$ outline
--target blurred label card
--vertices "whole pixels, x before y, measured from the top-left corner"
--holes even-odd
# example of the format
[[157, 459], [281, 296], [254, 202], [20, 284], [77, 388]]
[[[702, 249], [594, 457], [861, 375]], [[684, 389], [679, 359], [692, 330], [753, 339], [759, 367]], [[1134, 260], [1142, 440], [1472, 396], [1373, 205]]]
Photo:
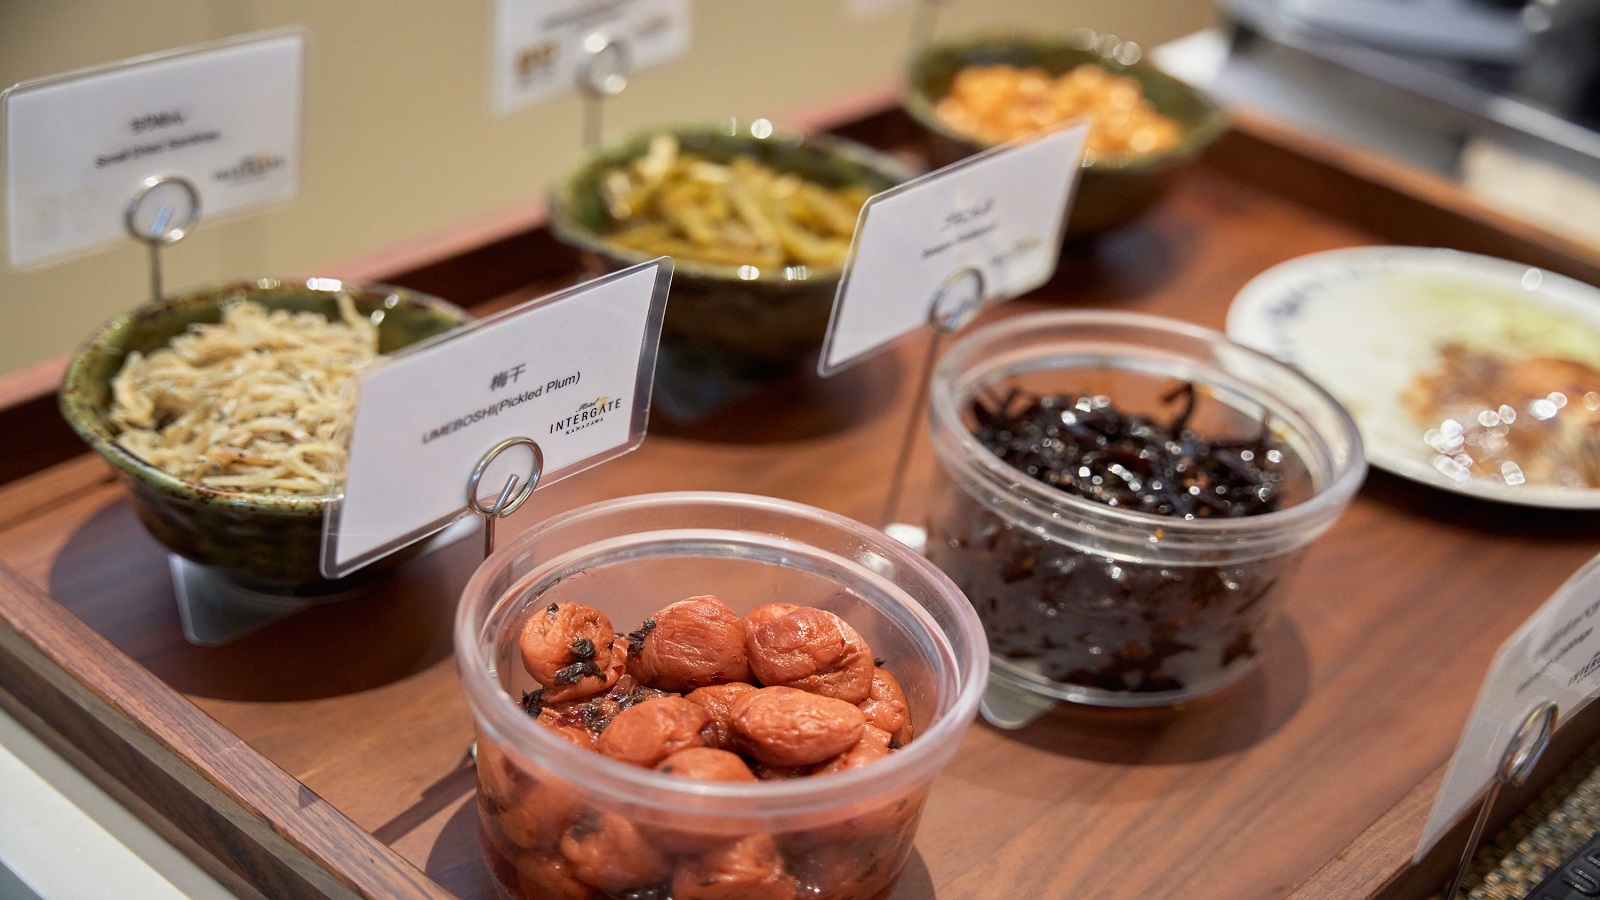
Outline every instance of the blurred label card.
[[[892, 9], [908, 5], [913, 0], [847, 0], [847, 8], [852, 16], [859, 18], [870, 18], [887, 12]], [[917, 0], [917, 2], [937, 2], [937, 0]]]
[[1565, 722], [1584, 706], [1600, 686], [1600, 557], [1596, 557], [1575, 574], [1501, 647], [1493, 661], [1442, 784], [1420, 842], [1416, 858], [1419, 862], [1453, 823], [1477, 801], [1500, 774], [1500, 762], [1528, 714], [1546, 700], [1557, 704], [1560, 722]]
[[[343, 496], [329, 507], [324, 532], [323, 574], [335, 579], [468, 515], [469, 480], [491, 449], [509, 438], [526, 438], [537, 444], [543, 463], [537, 483], [540, 487], [634, 449], [644, 437], [660, 329], [673, 267], [664, 257], [522, 305], [432, 343], [396, 354], [360, 373]], [[533, 461], [533, 450], [518, 447], [500, 456], [484, 471], [478, 493], [489, 508], [511, 474], [526, 486]]]
[[[680, 57], [688, 51], [690, 34], [690, 0], [497, 0], [493, 52], [493, 86], [496, 111], [503, 116], [517, 108], [574, 91], [580, 78], [591, 64], [619, 70], [624, 75]], [[607, 42], [620, 59], [595, 60], [591, 39]]]
[[861, 212], [845, 274], [840, 282], [818, 371], [828, 377], [898, 338], [929, 324], [931, 311], [943, 288], [964, 272], [980, 285], [983, 299], [1007, 300], [1043, 284], [1053, 273], [1089, 127], [1082, 121], [1067, 123], [961, 161], [870, 198]]
[[48, 261], [128, 237], [123, 210], [148, 176], [179, 176], [195, 185], [205, 219], [231, 215], [293, 199], [298, 190], [303, 32], [277, 32], [159, 54], [113, 65], [17, 84], [4, 93], [10, 262], [18, 268]]

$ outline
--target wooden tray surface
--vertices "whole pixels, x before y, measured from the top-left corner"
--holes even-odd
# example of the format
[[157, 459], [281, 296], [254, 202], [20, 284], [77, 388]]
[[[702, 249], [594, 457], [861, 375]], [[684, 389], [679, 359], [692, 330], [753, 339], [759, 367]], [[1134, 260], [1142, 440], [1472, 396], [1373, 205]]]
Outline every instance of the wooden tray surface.
[[[1256, 672], [1218, 696], [1162, 712], [1059, 708], [1021, 732], [976, 724], [931, 795], [913, 857], [895, 897], [1253, 897], [1373, 895], [1402, 876], [1428, 805], [1495, 648], [1600, 546], [1600, 517], [1478, 503], [1374, 472], [1339, 524], [1311, 547]], [[35, 470], [0, 489], [0, 703], [19, 711], [140, 810], [161, 811], [167, 833], [227, 868], [230, 885], [272, 896], [495, 896], [477, 851], [468, 748], [471, 719], [459, 692], [448, 638], [455, 601], [480, 549], [469, 539], [416, 561], [362, 597], [307, 611], [222, 648], [195, 648], [183, 638], [164, 552], [140, 527], [107, 465], [82, 454]], [[991, 319], [1035, 310], [1090, 306], [1163, 314], [1219, 329], [1234, 293], [1262, 269], [1304, 253], [1364, 243], [1442, 243], [1507, 256], [1594, 280], [1594, 254], [1485, 212], [1441, 182], [1241, 116], [1234, 131], [1142, 222], [1068, 255], [1047, 287], [986, 314]], [[554, 512], [606, 498], [659, 490], [734, 490], [798, 500], [871, 522], [877, 520], [927, 339], [918, 337], [830, 382], [806, 376], [777, 384], [692, 427], [659, 421], [636, 453], [542, 490], [500, 530], [510, 536]], [[490, 310], [577, 276], [575, 262], [538, 231], [419, 268], [397, 263], [390, 279]], [[886, 112], [845, 130], [890, 146], [906, 136], [904, 118]], [[916, 448], [907, 494], [911, 514], [934, 465], [925, 441]], [[22, 448], [34, 443], [0, 414], [0, 441]], [[471, 290], [451, 291], [451, 274], [471, 270]]]

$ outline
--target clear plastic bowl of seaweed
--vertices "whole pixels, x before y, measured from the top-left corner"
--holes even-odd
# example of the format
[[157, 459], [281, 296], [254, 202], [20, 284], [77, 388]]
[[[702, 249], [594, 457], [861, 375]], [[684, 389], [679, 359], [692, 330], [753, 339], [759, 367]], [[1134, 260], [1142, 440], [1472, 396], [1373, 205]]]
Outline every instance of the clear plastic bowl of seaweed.
[[939, 365], [932, 391], [931, 427], [941, 472], [930, 500], [927, 553], [966, 593], [984, 623], [992, 655], [991, 693], [1122, 707], [1166, 705], [1213, 692], [1239, 679], [1259, 662], [1268, 625], [1294, 586], [1293, 573], [1305, 547], [1334, 523], [1364, 479], [1366, 467], [1360, 437], [1350, 416], [1331, 396], [1293, 369], [1207, 329], [1159, 317], [1115, 312], [1074, 311], [1017, 316], [977, 330], [956, 343]]

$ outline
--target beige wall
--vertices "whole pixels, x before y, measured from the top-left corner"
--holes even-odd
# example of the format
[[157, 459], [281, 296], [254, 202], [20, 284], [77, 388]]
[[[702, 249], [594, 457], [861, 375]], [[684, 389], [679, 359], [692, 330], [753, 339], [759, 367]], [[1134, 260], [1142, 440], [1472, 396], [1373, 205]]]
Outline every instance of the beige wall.
[[[284, 207], [201, 227], [162, 257], [169, 292], [237, 276], [315, 274], [320, 268], [481, 219], [536, 198], [580, 150], [581, 104], [565, 97], [499, 117], [492, 111], [486, 75], [493, 0], [0, 0], [0, 85], [276, 26], [297, 25], [307, 29], [301, 193]], [[847, 0], [694, 0], [692, 47], [686, 58], [638, 74], [626, 92], [605, 108], [608, 135], [657, 123], [737, 116], [779, 116], [893, 77], [904, 58], [913, 19], [910, 3], [866, 20], [852, 17]], [[147, 250], [131, 242], [39, 270], [13, 271], [0, 256], [0, 374], [65, 354], [103, 320], [144, 300], [148, 291]], [[947, 0], [939, 14], [937, 35], [945, 38], [986, 28], [1066, 32], [1085, 25], [1153, 45], [1209, 24], [1212, 0]]]

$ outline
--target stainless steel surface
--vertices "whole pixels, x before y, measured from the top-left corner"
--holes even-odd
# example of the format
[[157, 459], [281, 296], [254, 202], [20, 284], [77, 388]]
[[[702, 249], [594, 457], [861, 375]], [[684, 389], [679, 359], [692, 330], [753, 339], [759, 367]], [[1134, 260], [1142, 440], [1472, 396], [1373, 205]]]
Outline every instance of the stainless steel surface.
[[[1233, 18], [1226, 27], [1200, 32], [1157, 48], [1150, 54], [1158, 66], [1213, 93], [1225, 106], [1248, 109], [1343, 142], [1379, 151], [1462, 183], [1488, 205], [1573, 239], [1600, 246], [1600, 134], [1592, 117], [1600, 113], [1600, 90], [1595, 90], [1596, 20], [1588, 19], [1582, 42], [1564, 32], [1536, 41], [1524, 65], [1516, 67], [1406, 53], [1366, 45], [1281, 15], [1274, 0], [1227, 0]], [[1567, 83], [1553, 88], [1541, 72], [1554, 69], [1563, 73]], [[1570, 111], [1542, 101], [1565, 95]], [[1576, 43], [1553, 58], [1544, 47]], [[1564, 20], [1566, 29], [1582, 31], [1577, 23]], [[1429, 0], [1387, 0], [1397, 4]]]

